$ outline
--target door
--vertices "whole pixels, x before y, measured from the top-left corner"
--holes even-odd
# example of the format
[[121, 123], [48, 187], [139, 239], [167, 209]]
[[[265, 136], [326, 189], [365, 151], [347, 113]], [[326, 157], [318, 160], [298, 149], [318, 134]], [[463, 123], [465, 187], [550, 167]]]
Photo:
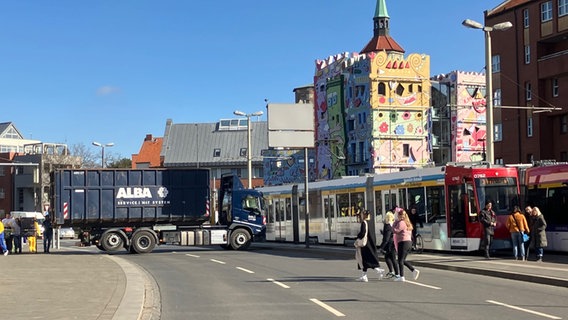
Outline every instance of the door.
[[335, 195], [323, 195], [324, 213], [325, 237], [325, 242], [337, 242], [337, 215], [335, 201]]
[[392, 211], [393, 207], [400, 206], [399, 200], [397, 194], [397, 190], [393, 189], [391, 190], [386, 190], [381, 192], [382, 198], [382, 206], [383, 204], [382, 212], [385, 212]]

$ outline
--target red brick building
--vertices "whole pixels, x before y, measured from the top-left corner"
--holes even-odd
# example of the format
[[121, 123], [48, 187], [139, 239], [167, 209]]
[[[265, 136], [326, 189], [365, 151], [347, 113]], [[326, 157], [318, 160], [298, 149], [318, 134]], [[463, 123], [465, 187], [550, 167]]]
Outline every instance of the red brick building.
[[485, 25], [489, 26], [508, 21], [513, 24], [513, 28], [505, 31], [491, 31], [492, 49], [493, 82], [495, 141], [494, 154], [497, 163], [525, 163], [538, 160], [547, 160], [568, 161], [568, 0], [547, 0], [543, 1], [525, 0], [510, 0], [485, 13]]

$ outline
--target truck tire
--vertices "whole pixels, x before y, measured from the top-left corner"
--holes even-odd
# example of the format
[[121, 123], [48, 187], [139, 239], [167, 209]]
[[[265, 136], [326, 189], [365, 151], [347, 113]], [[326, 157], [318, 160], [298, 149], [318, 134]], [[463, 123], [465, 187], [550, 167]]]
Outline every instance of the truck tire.
[[247, 230], [243, 229], [236, 229], [236, 230], [231, 231], [230, 242], [231, 247], [235, 250], [245, 250], [250, 246], [251, 242], [251, 236], [249, 232]]
[[135, 233], [132, 238], [131, 243], [131, 247], [135, 252], [140, 254], [145, 253], [150, 253], [155, 247], [156, 243], [154, 235], [148, 230], [142, 230]]
[[100, 242], [101, 240], [100, 245], [103, 249], [103, 250], [107, 252], [111, 252], [116, 251], [124, 247], [124, 240], [118, 231], [105, 231], [101, 237]]

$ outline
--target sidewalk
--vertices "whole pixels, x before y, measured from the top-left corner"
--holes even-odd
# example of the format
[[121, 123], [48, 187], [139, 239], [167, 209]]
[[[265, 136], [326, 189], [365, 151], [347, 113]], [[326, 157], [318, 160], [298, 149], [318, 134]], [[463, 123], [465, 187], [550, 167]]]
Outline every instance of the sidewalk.
[[[76, 247], [63, 247], [59, 249], [52, 249], [50, 254], [34, 253], [11, 254], [0, 257], [0, 269], [3, 275], [0, 284], [5, 297], [1, 304], [5, 314], [11, 319], [91, 319], [95, 320], [132, 319], [152, 319], [153, 312], [151, 304], [155, 304], [154, 298], [160, 295], [151, 278], [140, 268], [115, 255], [95, 254], [92, 250]], [[42, 244], [39, 240], [38, 247]]]

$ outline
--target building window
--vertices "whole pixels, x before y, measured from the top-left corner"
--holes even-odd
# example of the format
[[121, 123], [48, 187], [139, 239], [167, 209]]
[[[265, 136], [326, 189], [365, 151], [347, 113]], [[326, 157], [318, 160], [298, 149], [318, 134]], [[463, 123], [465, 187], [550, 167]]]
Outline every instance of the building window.
[[378, 85], [378, 93], [382, 95], [385, 95], [386, 93], [386, 87], [385, 83], [381, 82]]
[[541, 22], [546, 22], [552, 20], [552, 2], [550, 1], [548, 1], [541, 4]]
[[525, 64], [530, 64], [530, 45], [526, 45], [524, 48], [525, 54]]
[[348, 127], [348, 131], [353, 131], [355, 128], [355, 121], [353, 119], [349, 119], [347, 123]]
[[527, 154], [527, 161], [528, 163], [532, 163], [534, 161], [534, 157], [533, 154]]
[[0, 199], [5, 199], [5, 195], [4, 188], [0, 188]]
[[527, 120], [527, 135], [528, 137], [532, 137], [533, 135], [533, 118], [531, 117], [530, 116]]
[[568, 152], [565, 151], [561, 151], [560, 154], [560, 161], [563, 162], [568, 162]]
[[409, 157], [410, 155], [410, 145], [408, 144], [403, 144], [403, 156], [405, 157]]
[[503, 138], [502, 133], [502, 124], [499, 123], [494, 125], [494, 141], [502, 141]]
[[524, 9], [523, 12], [523, 24], [524, 28], [528, 28], [529, 26], [529, 11], [528, 9]]
[[240, 151], [240, 157], [246, 157], [247, 155], [247, 148], [241, 148]]
[[496, 55], [492, 56], [492, 73], [495, 73], [500, 72], [500, 55]]
[[496, 89], [494, 93], [493, 104], [495, 106], [501, 106], [502, 102], [501, 101], [501, 89], [499, 88], [500, 89]]
[[221, 153], [221, 149], [217, 148], [215, 148], [214, 151], [213, 157], [220, 157]]
[[530, 82], [526, 82], [525, 85], [526, 101], [528, 101], [532, 100], [532, 93], [531, 84]]
[[559, 95], [559, 85], [558, 78], [554, 78], [553, 80], [552, 78], [552, 93], [553, 97], [558, 97]]
[[560, 117], [560, 130], [562, 134], [568, 133], [568, 115], [565, 114]]
[[568, 14], [568, 0], [558, 0], [558, 16], [560, 17], [564, 16]]

